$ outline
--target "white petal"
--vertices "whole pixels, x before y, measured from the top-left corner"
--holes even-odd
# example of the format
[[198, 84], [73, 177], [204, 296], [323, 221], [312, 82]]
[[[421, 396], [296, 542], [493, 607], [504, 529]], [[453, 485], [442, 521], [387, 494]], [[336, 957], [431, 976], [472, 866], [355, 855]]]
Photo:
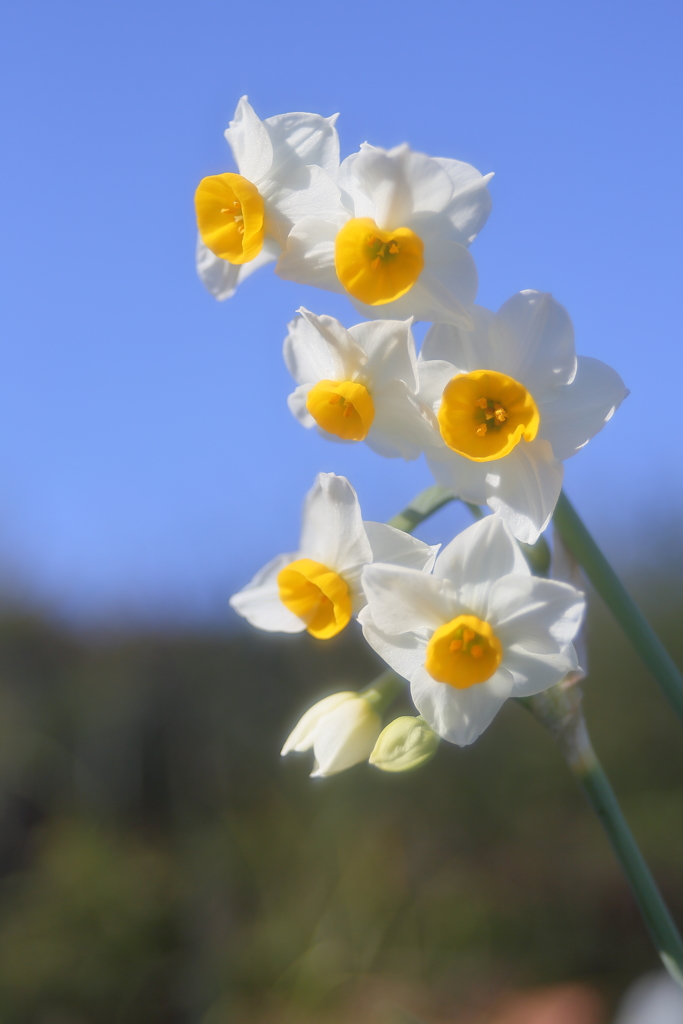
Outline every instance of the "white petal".
[[[553, 534], [551, 572], [552, 578], [560, 582], [568, 583], [580, 591], [585, 591], [586, 587], [585, 577], [578, 562], [567, 547], [555, 524], [553, 522]], [[577, 670], [578, 678], [584, 678], [587, 672], [588, 661], [587, 648], [586, 625], [584, 621], [573, 641], [579, 665]]]
[[327, 118], [317, 114], [294, 112], [268, 118], [263, 122], [268, 132], [273, 149], [273, 175], [280, 177], [286, 176], [295, 164], [317, 164], [329, 174], [336, 175], [339, 165], [339, 139], [334, 123], [337, 117]]
[[422, 377], [422, 363], [429, 361], [445, 361], [451, 364], [451, 376], [479, 369], [491, 369], [510, 374], [515, 365], [511, 352], [515, 339], [503, 323], [497, 331], [492, 328], [497, 315], [483, 307], [475, 305], [470, 309], [472, 324], [470, 330], [461, 329], [452, 324], [436, 323], [428, 330], [423, 342], [419, 359], [419, 372]]
[[341, 216], [336, 219], [324, 220], [316, 216], [309, 216], [298, 222], [289, 233], [286, 246], [277, 263], [276, 272], [281, 278], [341, 293], [345, 291], [338, 279], [334, 265], [334, 247], [336, 235], [348, 216]]
[[378, 391], [372, 394], [375, 410], [375, 414], [372, 426], [366, 438], [366, 443], [374, 450], [386, 457], [395, 457], [400, 456], [408, 460], [415, 459], [425, 450], [440, 442], [435, 435], [435, 426], [430, 411], [409, 392], [405, 384], [398, 379], [385, 385]]
[[388, 151], [364, 144], [352, 165], [352, 172], [358, 184], [358, 188], [371, 200], [374, 208], [374, 218], [379, 227], [386, 230], [407, 225], [414, 213], [443, 210], [452, 197], [453, 187], [448, 175], [436, 161], [403, 145]]
[[306, 405], [308, 396], [311, 389], [311, 384], [303, 384], [298, 387], [287, 397], [287, 403], [290, 410], [296, 419], [305, 427], [309, 429], [316, 426], [316, 422], [309, 412]]
[[257, 185], [271, 168], [273, 158], [273, 149], [267, 128], [257, 116], [244, 95], [238, 103], [234, 117], [224, 134], [231, 148], [240, 174]]
[[439, 545], [433, 546], [428, 545], [409, 534], [383, 523], [364, 521], [364, 527], [372, 549], [373, 561], [407, 567], [421, 571], [430, 572], [433, 566], [436, 555], [439, 549]]
[[437, 559], [434, 569], [435, 577], [448, 580], [459, 593], [460, 598], [470, 611], [482, 618], [487, 618], [490, 590], [496, 580], [511, 573], [519, 573], [529, 577], [529, 568], [508, 526], [501, 517], [494, 515], [484, 518], [470, 526], [459, 534], [446, 546]]
[[318, 767], [312, 772], [312, 776], [324, 776], [335, 774], [369, 758], [382, 728], [381, 718], [365, 698], [357, 696], [354, 700], [346, 701], [321, 719], [315, 731], [313, 748]]
[[524, 649], [527, 653], [543, 655], [555, 654], [572, 642], [581, 625], [585, 611], [585, 595], [571, 585], [526, 574], [504, 576], [493, 583], [490, 589], [486, 618], [491, 624], [505, 651], [511, 648]]
[[458, 614], [459, 605], [452, 589], [445, 582], [418, 570], [378, 563], [365, 566], [362, 577], [362, 583], [373, 620], [379, 629], [391, 635], [419, 631], [426, 633], [432, 632]]
[[291, 751], [302, 752], [312, 749], [316, 729], [322, 717], [333, 711], [342, 703], [357, 698], [357, 693], [353, 691], [345, 691], [335, 693], [319, 701], [306, 711], [286, 740], [281, 752], [282, 757]]
[[434, 158], [444, 169], [451, 179], [454, 192], [453, 197], [444, 212], [448, 215], [458, 233], [458, 240], [464, 245], [469, 245], [474, 239], [486, 222], [490, 213], [492, 204], [487, 186], [493, 174], [483, 175], [469, 164], [446, 158]]
[[[424, 362], [421, 353], [418, 363], [418, 376], [419, 384], [418, 397], [436, 412], [441, 404], [444, 389], [451, 379], [459, 372], [455, 366], [444, 358], [434, 358]], [[427, 337], [428, 338], [434, 328], [430, 328]], [[447, 325], [434, 325], [441, 327]]]
[[514, 648], [507, 650], [501, 666], [510, 672], [514, 679], [512, 696], [517, 697], [531, 696], [541, 692], [560, 682], [570, 673], [576, 672], [578, 668], [577, 656], [573, 645], [569, 644], [556, 653], [544, 655], [530, 653], [520, 648]]
[[290, 611], [280, 600], [277, 582], [277, 576], [280, 570], [297, 558], [297, 554], [281, 554], [266, 564], [242, 590], [231, 597], [230, 606], [253, 626], [271, 632], [282, 632], [293, 633], [302, 632], [306, 627], [305, 623]]
[[414, 340], [411, 329], [412, 318], [404, 321], [387, 320], [381, 319], [362, 323], [350, 328], [349, 333], [367, 355], [365, 374], [375, 390], [388, 382], [396, 379], [404, 382], [411, 391], [417, 392], [417, 365]]
[[319, 167], [312, 165], [299, 167], [283, 179], [279, 178], [269, 179], [261, 184], [260, 190], [265, 202], [265, 230], [277, 240], [284, 249], [291, 228], [298, 222], [314, 213], [326, 219], [344, 214], [339, 188], [332, 177]]
[[435, 681], [424, 668], [420, 668], [411, 679], [411, 692], [416, 708], [434, 730], [445, 739], [460, 746], [470, 745], [486, 729], [512, 691], [512, 677], [501, 668], [487, 681], [462, 690]]
[[487, 499], [488, 489], [486, 481], [489, 463], [479, 463], [465, 458], [442, 444], [440, 447], [434, 447], [426, 451], [427, 463], [437, 483], [450, 490], [460, 499], [478, 505], [484, 504]]
[[541, 436], [550, 441], [556, 458], [563, 460], [572, 456], [600, 431], [629, 393], [618, 373], [606, 364], [594, 358], [579, 356], [577, 372], [572, 384], [560, 386], [547, 396], [549, 400], [541, 406]]
[[356, 568], [372, 560], [372, 551], [363, 526], [360, 508], [356, 492], [345, 477], [321, 473], [305, 499], [300, 548], [303, 556], [318, 561], [339, 574], [345, 574], [345, 570]]
[[549, 523], [562, 487], [563, 473], [562, 463], [555, 459], [549, 441], [537, 439], [531, 442], [520, 442], [510, 454], [501, 459], [479, 464], [486, 467], [487, 503], [495, 511], [499, 512], [505, 518], [517, 539], [532, 545]]
[[426, 636], [411, 632], [392, 635], [385, 633], [378, 628], [372, 617], [370, 607], [366, 606], [358, 616], [358, 621], [362, 627], [364, 637], [368, 643], [376, 652], [394, 671], [405, 679], [409, 679], [424, 663], [428, 641]]
[[240, 265], [235, 265], [214, 255], [204, 244], [198, 235], [196, 253], [196, 265], [198, 274], [205, 287], [219, 302], [232, 297], [240, 283], [261, 267], [276, 260], [280, 252], [280, 248], [274, 240], [265, 239], [261, 252], [250, 262]]
[[283, 355], [288, 370], [299, 384], [313, 384], [325, 379], [339, 381], [352, 379], [363, 366], [366, 360], [365, 354], [350, 334], [336, 319], [326, 316], [318, 317], [301, 306], [300, 315], [288, 324], [289, 332], [284, 342]]
[[[498, 312], [497, 319], [503, 322], [513, 334], [515, 340], [511, 351], [514, 355], [514, 362], [509, 369], [502, 369], [527, 387], [538, 401], [546, 390], [558, 384], [567, 384], [572, 381], [576, 372], [576, 361], [573, 326], [568, 313], [550, 294], [526, 289], [514, 295], [503, 304]], [[503, 335], [500, 345], [508, 345], [507, 334]]]

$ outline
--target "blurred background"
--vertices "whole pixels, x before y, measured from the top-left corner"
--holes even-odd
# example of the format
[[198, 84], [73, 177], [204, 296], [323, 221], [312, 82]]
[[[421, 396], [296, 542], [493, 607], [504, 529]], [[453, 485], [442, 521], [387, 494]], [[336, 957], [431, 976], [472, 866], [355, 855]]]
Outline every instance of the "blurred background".
[[[303, 707], [329, 690], [367, 683], [377, 666], [353, 631], [328, 644], [252, 635], [228, 611], [227, 598], [269, 558], [296, 543], [302, 496], [319, 470], [345, 473], [357, 489], [367, 518], [385, 520], [430, 482], [426, 466], [382, 460], [363, 447], [331, 446], [296, 425], [284, 402], [291, 385], [279, 354], [287, 323], [300, 303], [352, 325], [357, 316], [343, 298], [282, 282], [266, 267], [222, 305], [205, 294], [194, 273], [193, 191], [200, 177], [232, 168], [222, 132], [244, 92], [262, 117], [290, 110], [338, 111], [343, 156], [366, 140], [465, 160], [493, 172], [493, 213], [472, 251], [480, 271], [480, 303], [495, 308], [521, 287], [551, 290], [575, 319], [578, 350], [615, 365], [633, 393], [606, 430], [567, 465], [567, 491], [676, 656], [680, 656], [683, 479], [675, 406], [683, 364], [679, 307], [681, 268], [681, 7], [673, 2], [438, 2], [190, 4], [186, 1], [26, 2], [0, 12], [3, 160], [0, 166], [0, 813], [0, 1023], [72, 1024], [103, 1022], [445, 1022], [606, 1024], [629, 983], [658, 964], [612, 856], [551, 742], [517, 705], [508, 707], [472, 750], [445, 749], [414, 777], [387, 778], [366, 767], [311, 784], [305, 758], [279, 762], [280, 744]], [[681, 921], [682, 757], [678, 724], [598, 602], [591, 611], [587, 711], [596, 743], [657, 878]], [[421, 528], [423, 540], [444, 542], [470, 521], [455, 503]]]

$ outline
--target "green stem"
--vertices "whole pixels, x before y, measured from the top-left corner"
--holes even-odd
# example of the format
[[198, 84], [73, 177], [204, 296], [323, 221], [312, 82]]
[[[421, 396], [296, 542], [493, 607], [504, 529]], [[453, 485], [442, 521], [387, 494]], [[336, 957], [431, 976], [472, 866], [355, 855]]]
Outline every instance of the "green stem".
[[435, 485], [424, 490], [402, 511], [388, 521], [388, 525], [405, 532], [410, 533], [421, 523], [443, 506], [455, 499], [454, 494], [445, 488]]
[[563, 491], [556, 506], [553, 520], [566, 546], [580, 564], [595, 589], [602, 598], [663, 690], [675, 710], [683, 719], [683, 678], [663, 645], [609, 564]]
[[534, 697], [520, 699], [552, 733], [604, 829], [630, 886], [663, 964], [677, 983], [683, 987], [683, 942], [658, 888], [627, 824], [610, 783], [593, 749], [581, 709], [581, 692], [578, 686], [564, 688], [560, 685]]
[[387, 670], [376, 678], [358, 693], [369, 701], [380, 716], [401, 692], [405, 690], [406, 681], [391, 670]]

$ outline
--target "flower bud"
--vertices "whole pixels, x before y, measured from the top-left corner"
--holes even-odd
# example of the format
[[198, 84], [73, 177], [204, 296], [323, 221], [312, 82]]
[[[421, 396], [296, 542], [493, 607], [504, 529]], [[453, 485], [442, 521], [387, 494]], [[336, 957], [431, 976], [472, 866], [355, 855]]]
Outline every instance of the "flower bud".
[[292, 750], [301, 751], [313, 749], [316, 762], [311, 776], [326, 776], [340, 772], [369, 757], [381, 730], [381, 718], [370, 701], [363, 696], [351, 691], [344, 691], [327, 697], [313, 705], [303, 716], [288, 738], [282, 750], [283, 756]]
[[386, 726], [379, 736], [369, 759], [372, 764], [384, 771], [397, 772], [412, 770], [428, 762], [435, 755], [439, 742], [439, 737], [421, 716], [416, 717], [404, 716], [394, 720]]

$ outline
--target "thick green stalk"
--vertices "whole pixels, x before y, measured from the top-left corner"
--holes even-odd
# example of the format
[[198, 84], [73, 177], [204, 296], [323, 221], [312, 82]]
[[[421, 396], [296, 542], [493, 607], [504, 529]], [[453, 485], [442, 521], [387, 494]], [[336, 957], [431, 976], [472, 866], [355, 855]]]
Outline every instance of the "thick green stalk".
[[406, 688], [406, 681], [391, 670], [387, 670], [366, 686], [359, 694], [366, 698], [381, 716], [393, 701]]
[[683, 987], [683, 942], [656, 884], [628, 826], [609, 781], [593, 750], [581, 709], [581, 692], [578, 686], [564, 687], [560, 684], [541, 694], [521, 700], [552, 733], [604, 829], [635, 897], [643, 918], [664, 965], [676, 982]]
[[683, 677], [659, 639], [609, 564], [563, 491], [558, 501], [553, 518], [554, 523], [568, 549], [581, 566], [595, 589], [602, 598], [663, 690], [675, 710], [683, 719]]

